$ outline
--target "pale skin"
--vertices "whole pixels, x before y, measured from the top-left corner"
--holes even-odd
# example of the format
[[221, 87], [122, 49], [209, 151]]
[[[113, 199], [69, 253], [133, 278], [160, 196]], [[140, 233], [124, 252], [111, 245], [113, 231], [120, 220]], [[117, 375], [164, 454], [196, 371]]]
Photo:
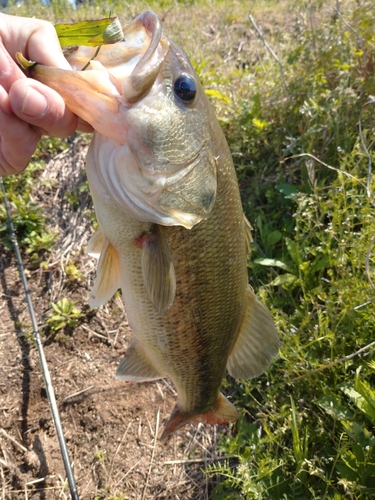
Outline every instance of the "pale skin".
[[27, 59], [46, 65], [67, 69], [71, 68], [64, 57], [56, 34], [52, 24], [42, 20], [18, 17], [0, 14], [0, 176], [15, 174], [22, 172], [27, 166], [42, 135], [58, 137], [66, 137], [70, 135], [77, 129], [86, 132], [92, 132], [91, 126], [81, 120], [67, 108], [61, 96], [53, 90], [39, 82], [28, 78], [15, 62], [15, 52], [22, 52]]

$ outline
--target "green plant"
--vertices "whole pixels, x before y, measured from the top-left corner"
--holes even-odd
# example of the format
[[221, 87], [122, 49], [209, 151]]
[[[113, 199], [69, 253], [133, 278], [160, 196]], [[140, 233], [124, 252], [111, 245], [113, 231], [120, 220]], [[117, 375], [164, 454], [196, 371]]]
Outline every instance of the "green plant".
[[85, 278], [81, 272], [74, 263], [75, 262], [69, 261], [66, 267], [65, 268], [65, 272], [68, 277], [69, 281], [73, 282], [77, 281], [81, 281]]
[[[368, 31], [369, 3], [340, 2], [341, 11], [331, 4], [325, 6], [324, 22], [316, 22], [320, 15], [319, 2], [300, 1], [289, 12], [288, 34], [266, 40], [275, 48], [282, 65], [287, 86], [283, 83], [278, 66], [259, 41], [260, 64], [254, 63], [251, 74], [245, 71], [251, 94], [237, 109], [237, 120], [228, 120], [226, 127], [232, 150], [241, 152], [234, 157], [239, 176], [245, 211], [254, 227], [254, 241], [248, 263], [251, 282], [271, 310], [281, 335], [282, 343], [280, 357], [261, 378], [234, 386], [234, 397], [242, 415], [234, 437], [227, 437], [223, 443], [224, 454], [238, 457], [238, 462], [212, 467], [208, 470], [224, 477], [211, 498], [281, 499], [367, 499], [373, 495], [373, 431], [358, 412], [366, 410], [366, 418], [372, 417], [374, 396], [370, 384], [351, 377], [361, 364], [355, 353], [371, 344], [375, 325], [374, 291], [365, 274], [366, 254], [370, 278], [374, 276], [373, 237], [373, 194], [375, 179], [370, 167], [373, 162], [374, 121], [369, 113], [369, 88], [375, 89], [374, 73], [368, 70], [375, 59], [373, 35]], [[328, 394], [338, 414], [333, 427], [331, 413], [322, 410], [322, 396]], [[360, 46], [366, 46], [366, 62]], [[361, 136], [357, 125], [361, 117]]]
[[36, 231], [32, 231], [23, 241], [27, 246], [26, 254], [29, 254], [43, 252], [47, 251], [51, 251], [54, 245], [56, 239], [59, 233], [45, 231], [41, 231], [39, 235]]
[[[33, 189], [35, 178], [40, 172], [43, 166], [43, 162], [37, 161], [33, 161], [25, 172], [18, 176], [10, 176], [4, 178], [4, 186], [9, 204], [11, 217], [17, 240], [19, 246], [27, 252], [30, 256], [32, 261], [37, 261], [40, 254], [51, 251], [55, 242], [57, 236], [57, 232], [51, 232], [47, 227], [47, 220], [42, 206], [34, 201]], [[2, 203], [0, 206], [0, 237], [2, 242], [8, 249], [12, 250], [12, 244], [5, 207]]]
[[67, 191], [64, 196], [64, 199], [69, 202], [74, 210], [77, 210], [80, 205], [80, 201], [79, 197], [81, 193], [85, 193], [89, 192], [88, 180], [83, 180], [79, 185], [74, 187], [75, 188], [71, 191]]
[[373, 429], [375, 422], [375, 389], [366, 381], [360, 379], [360, 374], [363, 364], [356, 371], [354, 382], [346, 382], [340, 386], [341, 391], [346, 395], [353, 404], [355, 409], [360, 410], [361, 414], [353, 410], [345, 399], [340, 400], [332, 393], [327, 394], [317, 400], [318, 404], [340, 425], [337, 429], [336, 444], [336, 459], [334, 463], [334, 472], [347, 487], [361, 497], [365, 495], [373, 495], [375, 491], [375, 436]]
[[84, 316], [75, 306], [75, 302], [64, 298], [56, 303], [51, 303], [52, 308], [54, 312], [50, 313], [46, 321], [46, 323], [54, 333], [66, 327], [73, 328], [78, 324], [78, 319]]
[[[20, 244], [24, 244], [25, 240], [30, 237], [32, 233], [35, 235], [42, 232], [45, 222], [45, 218], [41, 207], [30, 201], [30, 192], [25, 192], [23, 195], [9, 196], [10, 207], [12, 210], [12, 220], [15, 231]], [[1, 205], [0, 214], [0, 219], [2, 222], [0, 226], [0, 234], [2, 235], [4, 243], [8, 246], [10, 246], [10, 236], [8, 228], [5, 207]]]
[[106, 450], [100, 450], [96, 452], [95, 453], [95, 458], [99, 463], [104, 464], [106, 452]]

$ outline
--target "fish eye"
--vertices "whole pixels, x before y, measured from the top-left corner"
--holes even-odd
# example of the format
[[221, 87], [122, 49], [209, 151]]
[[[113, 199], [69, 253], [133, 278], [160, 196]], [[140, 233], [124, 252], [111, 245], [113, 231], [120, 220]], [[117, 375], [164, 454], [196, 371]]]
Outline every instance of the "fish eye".
[[192, 102], [195, 97], [197, 89], [194, 79], [187, 75], [183, 75], [178, 78], [174, 83], [174, 92], [183, 102], [188, 103]]

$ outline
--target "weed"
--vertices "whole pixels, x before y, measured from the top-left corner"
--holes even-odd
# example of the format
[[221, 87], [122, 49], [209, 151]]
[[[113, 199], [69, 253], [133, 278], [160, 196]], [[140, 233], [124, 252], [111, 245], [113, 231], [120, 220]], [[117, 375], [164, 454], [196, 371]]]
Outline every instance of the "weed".
[[83, 274], [81, 272], [77, 267], [72, 261], [71, 262], [70, 260], [65, 268], [65, 272], [70, 282], [80, 281], [79, 282], [83, 280], [84, 278]]
[[95, 458], [99, 463], [103, 464], [105, 460], [106, 451], [104, 450], [100, 450], [95, 453]]
[[65, 297], [56, 303], [51, 303], [52, 308], [54, 312], [50, 313], [46, 321], [46, 323], [53, 332], [57, 332], [65, 327], [74, 328], [78, 323], [79, 318], [83, 317], [83, 315], [78, 309], [74, 307], [75, 302], [67, 300]]
[[[58, 233], [50, 231], [47, 227], [47, 221], [42, 206], [35, 201], [33, 190], [36, 180], [42, 171], [44, 166], [44, 162], [41, 158], [44, 141], [40, 143], [38, 154], [32, 160], [29, 166], [23, 174], [16, 176], [12, 176], [4, 177], [4, 184], [10, 207], [12, 220], [19, 246], [29, 255], [32, 263], [36, 264], [44, 253], [52, 250]], [[5, 208], [1, 203], [0, 208], [0, 237], [2, 242], [8, 249], [12, 249], [12, 245]], [[59, 144], [61, 144], [61, 140], [53, 142], [55, 147]]]
[[[354, 409], [350, 407], [347, 401], [340, 399], [330, 392], [324, 396], [318, 399], [318, 404], [338, 423], [342, 425], [337, 429], [336, 443], [336, 458], [333, 465], [340, 482], [345, 485], [346, 489], [361, 497], [365, 495], [372, 496], [375, 492], [375, 474], [374, 470], [375, 456], [375, 436], [373, 432], [373, 428], [375, 421], [375, 389], [366, 381], [360, 379], [361, 365], [357, 370], [353, 381], [343, 383], [340, 387], [341, 391], [345, 394], [354, 405]], [[364, 418], [356, 412], [355, 407], [361, 412]]]
[[[267, 373], [257, 380], [236, 385], [236, 404], [243, 409], [237, 435], [223, 443], [224, 453], [238, 457], [238, 466], [217, 466], [208, 471], [223, 474], [223, 480], [211, 498], [283, 499], [312, 498], [370, 498], [374, 493], [373, 464], [373, 395], [371, 385], [352, 376], [361, 365], [364, 378], [372, 376], [369, 365], [364, 365], [358, 357], [346, 357], [372, 342], [375, 327], [374, 292], [365, 275], [365, 261], [368, 253], [368, 273], [373, 276], [374, 266], [371, 242], [373, 237], [373, 176], [370, 170], [374, 145], [373, 116], [362, 111], [369, 100], [368, 88], [374, 88], [374, 74], [368, 71], [368, 63], [375, 58], [372, 35], [368, 30], [369, 5], [342, 2], [340, 14], [329, 6], [325, 6], [325, 23], [319, 23], [319, 2], [296, 2], [290, 13], [289, 37], [283, 46], [273, 38], [271, 45], [279, 48], [278, 56], [283, 65], [287, 87], [283, 83], [277, 65], [260, 46], [262, 64], [253, 68], [257, 79], [244, 75], [251, 83], [251, 94], [237, 109], [237, 120], [227, 120], [226, 126], [232, 150], [240, 152], [234, 158], [238, 172], [245, 210], [254, 227], [255, 239], [248, 264], [251, 282], [271, 309], [282, 337], [281, 356]], [[360, 48], [361, 44], [366, 47], [366, 63]], [[357, 123], [362, 116], [360, 137]]]

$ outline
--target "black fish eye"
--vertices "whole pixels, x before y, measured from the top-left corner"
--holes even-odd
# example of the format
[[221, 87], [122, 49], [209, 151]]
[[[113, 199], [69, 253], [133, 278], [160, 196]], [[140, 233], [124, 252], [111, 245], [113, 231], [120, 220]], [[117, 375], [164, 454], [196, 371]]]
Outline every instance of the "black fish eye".
[[174, 83], [174, 91], [177, 96], [184, 102], [189, 103], [195, 98], [196, 92], [197, 90], [195, 81], [190, 77], [186, 75], [182, 75]]

